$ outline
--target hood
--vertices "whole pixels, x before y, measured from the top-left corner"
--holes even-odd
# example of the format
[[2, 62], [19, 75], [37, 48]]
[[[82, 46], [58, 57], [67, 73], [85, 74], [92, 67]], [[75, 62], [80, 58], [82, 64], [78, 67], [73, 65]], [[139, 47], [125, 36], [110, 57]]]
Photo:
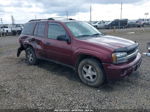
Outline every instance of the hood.
[[113, 50], [119, 48], [127, 47], [132, 45], [136, 43], [135, 42], [127, 39], [125, 39], [118, 37], [114, 36], [104, 35], [105, 36], [96, 37], [92, 37], [88, 38], [88, 37], [83, 39], [83, 41], [90, 42], [88, 43], [93, 43], [98, 45], [102, 45], [106, 47], [106, 48], [113, 49]]

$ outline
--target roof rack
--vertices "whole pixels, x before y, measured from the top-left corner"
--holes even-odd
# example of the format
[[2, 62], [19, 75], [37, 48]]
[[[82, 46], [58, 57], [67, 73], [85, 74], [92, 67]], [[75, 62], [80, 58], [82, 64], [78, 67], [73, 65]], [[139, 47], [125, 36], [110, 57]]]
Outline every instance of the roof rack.
[[76, 19], [62, 17], [51, 17], [53, 18], [48, 18], [48, 20], [74, 20]]
[[34, 21], [38, 21], [47, 20], [49, 19], [31, 19], [33, 20], [29, 20], [29, 22]]
[[76, 19], [69, 18], [57, 17], [53, 17], [55, 18], [42, 19], [33, 19], [28, 22], [37, 21], [52, 20], [74, 20]]

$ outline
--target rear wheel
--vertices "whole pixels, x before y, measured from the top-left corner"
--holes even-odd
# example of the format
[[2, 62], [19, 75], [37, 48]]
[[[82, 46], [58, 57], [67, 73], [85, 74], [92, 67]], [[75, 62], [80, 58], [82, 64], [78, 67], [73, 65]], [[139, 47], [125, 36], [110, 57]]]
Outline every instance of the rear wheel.
[[26, 59], [28, 64], [33, 65], [37, 64], [37, 58], [35, 53], [32, 47], [28, 47], [25, 51], [26, 51]]
[[95, 59], [85, 59], [81, 61], [78, 67], [78, 73], [80, 78], [82, 82], [90, 86], [94, 87], [98, 87], [104, 83], [104, 74], [102, 70], [102, 68], [99, 62], [100, 61], [98, 61]]

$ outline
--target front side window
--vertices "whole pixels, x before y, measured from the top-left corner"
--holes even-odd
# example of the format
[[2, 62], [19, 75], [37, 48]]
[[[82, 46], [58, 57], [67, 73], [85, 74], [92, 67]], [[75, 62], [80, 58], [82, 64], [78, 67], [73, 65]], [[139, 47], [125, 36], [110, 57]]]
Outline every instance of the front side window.
[[35, 30], [34, 35], [40, 37], [44, 37], [45, 33], [45, 23], [41, 22], [37, 24]]
[[57, 39], [58, 36], [61, 36], [66, 35], [66, 31], [65, 30], [60, 24], [54, 23], [49, 23], [48, 32], [48, 38], [53, 39]]
[[29, 23], [25, 24], [24, 28], [22, 32], [22, 34], [27, 35], [33, 35], [33, 33], [35, 26], [36, 23], [34, 21], [33, 23]]
[[66, 22], [67, 27], [68, 27], [74, 36], [78, 38], [82, 37], [91, 36], [97, 35], [101, 35], [103, 33], [101, 33], [95, 28], [89, 24], [85, 22]]

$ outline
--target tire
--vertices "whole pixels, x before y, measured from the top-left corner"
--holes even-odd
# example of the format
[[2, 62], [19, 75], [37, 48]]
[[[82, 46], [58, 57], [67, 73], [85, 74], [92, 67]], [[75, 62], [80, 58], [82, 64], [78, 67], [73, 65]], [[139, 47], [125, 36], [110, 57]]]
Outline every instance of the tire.
[[95, 87], [99, 87], [100, 86], [104, 83], [105, 79], [103, 71], [100, 63], [96, 59], [92, 59], [88, 58], [83, 60], [79, 63], [78, 68], [78, 74], [80, 78], [83, 83], [89, 86]]
[[36, 55], [33, 48], [32, 47], [28, 47], [28, 49], [27, 47], [25, 51], [26, 53], [26, 59], [28, 64], [32, 65], [36, 65], [38, 60], [37, 59]]

